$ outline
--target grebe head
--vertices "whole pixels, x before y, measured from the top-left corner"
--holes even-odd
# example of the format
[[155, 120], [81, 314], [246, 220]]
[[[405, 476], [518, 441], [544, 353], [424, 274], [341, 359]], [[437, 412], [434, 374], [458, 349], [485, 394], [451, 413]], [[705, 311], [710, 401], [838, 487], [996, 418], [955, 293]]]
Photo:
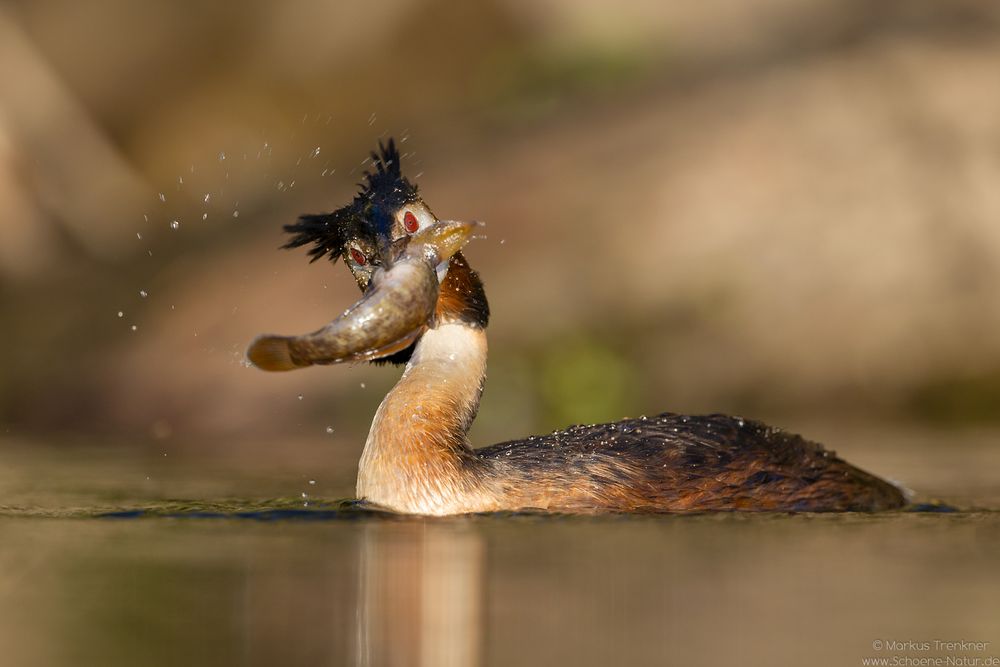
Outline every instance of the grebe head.
[[[333, 261], [342, 256], [364, 295], [356, 304], [320, 330], [301, 336], [260, 335], [247, 350], [250, 361], [264, 370], [290, 370], [310, 365], [362, 360], [405, 364], [424, 331], [438, 323], [464, 317], [484, 326], [489, 313], [479, 280], [458, 252], [467, 243], [478, 223], [438, 220], [417, 194], [417, 188], [401, 174], [399, 154], [392, 139], [371, 155], [373, 169], [365, 172], [361, 190], [350, 204], [328, 214], [301, 216], [295, 224], [284, 227], [293, 237], [284, 247], [293, 248], [309, 244], [312, 261], [328, 256]], [[442, 285], [453, 261], [462, 275], [453, 277], [446, 288]]]
[[[417, 189], [401, 172], [400, 153], [391, 137], [386, 145], [380, 142], [378, 151], [371, 153], [372, 168], [365, 172], [361, 188], [351, 203], [331, 213], [300, 216], [297, 223], [283, 227], [293, 237], [282, 247], [293, 248], [311, 244], [309, 252], [312, 262], [326, 256], [333, 262], [342, 257], [363, 292], [368, 288], [376, 269], [390, 267], [405, 251], [410, 239], [439, 221], [419, 196]], [[439, 280], [444, 278], [447, 268], [447, 258], [437, 267]]]

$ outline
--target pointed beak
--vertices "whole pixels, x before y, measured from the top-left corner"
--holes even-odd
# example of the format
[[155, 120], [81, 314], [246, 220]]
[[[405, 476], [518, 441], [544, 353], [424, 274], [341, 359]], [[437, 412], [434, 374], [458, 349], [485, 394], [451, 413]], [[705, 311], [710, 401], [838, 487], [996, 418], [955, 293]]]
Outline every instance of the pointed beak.
[[270, 371], [291, 370], [317, 364], [329, 364], [377, 359], [406, 348], [432, 324], [439, 288], [437, 266], [448, 260], [469, 241], [478, 223], [451, 221], [439, 221], [409, 239], [408, 243], [397, 251], [398, 255], [392, 265], [376, 273], [366, 294], [342, 315], [315, 332], [299, 336], [262, 335], [252, 342], [247, 352], [248, 359], [259, 368]]

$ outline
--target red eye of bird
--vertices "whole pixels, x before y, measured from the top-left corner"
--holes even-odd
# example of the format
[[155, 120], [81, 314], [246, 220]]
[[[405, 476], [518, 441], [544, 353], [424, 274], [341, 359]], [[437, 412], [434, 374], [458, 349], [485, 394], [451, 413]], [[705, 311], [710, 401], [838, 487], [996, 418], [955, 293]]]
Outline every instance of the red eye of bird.
[[415, 215], [411, 211], [407, 211], [404, 216], [404, 220], [403, 221], [405, 230], [409, 233], [413, 233], [417, 231], [419, 227], [419, 224]]
[[355, 248], [351, 248], [350, 253], [351, 257], [356, 264], [360, 265], [364, 265], [367, 263], [367, 259], [363, 253], [359, 249]]

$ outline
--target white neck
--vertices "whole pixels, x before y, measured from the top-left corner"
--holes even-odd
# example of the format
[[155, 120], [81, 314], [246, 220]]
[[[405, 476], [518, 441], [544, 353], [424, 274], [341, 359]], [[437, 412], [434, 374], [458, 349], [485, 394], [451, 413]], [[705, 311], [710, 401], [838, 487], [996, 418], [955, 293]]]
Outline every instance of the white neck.
[[476, 414], [485, 379], [487, 348], [485, 330], [467, 325], [454, 323], [429, 330], [422, 336], [400, 380], [384, 399], [377, 411], [361, 458], [357, 487], [358, 497], [398, 511], [428, 514], [445, 514], [461, 501], [464, 507], [481, 485], [481, 463], [468, 445], [467, 432]]

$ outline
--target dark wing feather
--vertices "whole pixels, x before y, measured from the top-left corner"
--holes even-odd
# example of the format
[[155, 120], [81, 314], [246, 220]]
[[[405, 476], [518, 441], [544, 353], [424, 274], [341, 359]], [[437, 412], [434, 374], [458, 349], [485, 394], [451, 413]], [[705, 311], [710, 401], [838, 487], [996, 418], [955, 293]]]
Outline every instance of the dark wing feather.
[[548, 490], [544, 496], [549, 509], [585, 510], [589, 508], [627, 510], [643, 509], [675, 511], [708, 510], [867, 511], [890, 509], [905, 505], [905, 497], [895, 486], [851, 465], [816, 443], [754, 421], [721, 415], [685, 416], [666, 413], [645, 419], [630, 419], [615, 423], [573, 427], [549, 435], [499, 444], [477, 451], [480, 457], [526, 487], [537, 486]]

